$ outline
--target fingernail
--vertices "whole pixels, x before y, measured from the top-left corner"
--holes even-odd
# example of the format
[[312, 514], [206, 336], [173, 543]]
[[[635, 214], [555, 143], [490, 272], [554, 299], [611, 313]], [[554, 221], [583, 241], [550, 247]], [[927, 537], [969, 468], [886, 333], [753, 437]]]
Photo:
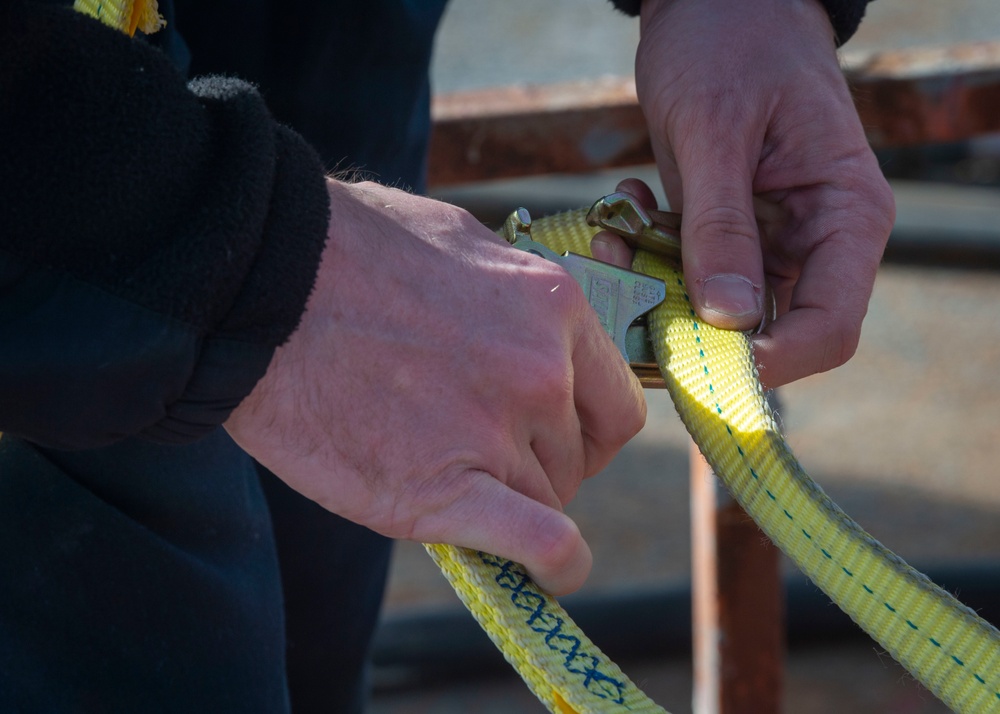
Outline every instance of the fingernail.
[[598, 234], [591, 240], [591, 253], [594, 258], [602, 262], [613, 264], [617, 264], [618, 254], [617, 256], [618, 241], [600, 234]]
[[743, 317], [759, 314], [762, 306], [761, 299], [761, 290], [744, 276], [735, 274], [720, 274], [705, 279], [702, 285], [702, 295], [704, 307], [709, 310], [732, 317]]

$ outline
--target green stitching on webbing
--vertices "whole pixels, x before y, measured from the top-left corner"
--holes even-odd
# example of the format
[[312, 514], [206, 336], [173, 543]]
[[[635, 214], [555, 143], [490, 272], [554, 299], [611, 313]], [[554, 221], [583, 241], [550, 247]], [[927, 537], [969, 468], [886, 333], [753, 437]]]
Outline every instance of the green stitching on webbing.
[[[746, 462], [747, 458], [733, 431], [727, 423], [726, 430], [735, 443], [736, 448], [745, 465], [754, 479], [760, 481], [759, 476], [751, 466]], [[953, 654], [948, 654], [952, 661], [959, 666], [965, 667], [965, 663]], [[835, 558], [825, 549], [821, 547], [820, 551], [827, 559], [835, 562]], [[883, 605], [892, 613], [898, 614], [897, 610], [887, 602], [883, 601]], [[772, 501], [777, 502], [776, 496], [766, 487], [765, 492]], [[855, 575], [841, 564], [841, 570], [852, 579]], [[977, 674], [973, 673], [975, 680], [982, 685], [986, 684], [985, 680]], [[803, 535], [811, 541], [814, 537], [804, 529], [800, 529]], [[874, 591], [862, 582], [862, 586], [869, 595], [874, 595]], [[692, 324], [692, 330], [696, 332], [700, 330], [699, 323], [695, 320]], [[721, 405], [715, 401], [716, 412], [721, 416], [723, 412]], [[941, 644], [933, 638], [927, 638], [936, 647], [943, 649]], [[790, 520], [794, 520], [794, 516], [784, 507], [783, 511]], [[906, 618], [907, 625], [914, 630], [920, 629]], [[714, 388], [711, 382], [708, 386], [710, 395], [714, 395]], [[696, 344], [702, 344], [700, 335], [695, 335]], [[709, 374], [708, 366], [703, 364], [703, 371], [705, 375]], [[704, 350], [699, 349], [699, 357], [705, 359]], [[1000, 701], [1000, 692], [993, 693]], [[690, 303], [688, 295], [684, 293], [685, 300]], [[682, 280], [678, 277], [677, 284], [683, 284]], [[689, 309], [690, 315], [695, 315], [694, 311]]]

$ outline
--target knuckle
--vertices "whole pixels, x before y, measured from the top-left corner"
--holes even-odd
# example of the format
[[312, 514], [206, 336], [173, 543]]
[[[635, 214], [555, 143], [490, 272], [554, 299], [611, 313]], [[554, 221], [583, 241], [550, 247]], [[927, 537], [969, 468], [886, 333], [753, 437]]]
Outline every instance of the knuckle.
[[538, 359], [530, 370], [532, 374], [530, 385], [531, 391], [542, 404], [557, 405], [572, 402], [574, 394], [572, 371], [566, 358], [555, 358], [547, 359]]
[[549, 273], [544, 282], [539, 284], [539, 289], [543, 294], [550, 308], [560, 313], [570, 312], [587, 304], [582, 288], [573, 276], [563, 267], [553, 262], [547, 262], [545, 266], [549, 268]]
[[609, 445], [617, 451], [641, 431], [645, 424], [646, 418], [646, 404], [644, 399], [640, 397], [632, 399], [626, 404], [612, 424], [615, 430], [612, 434], [612, 441]]
[[566, 517], [558, 519], [548, 519], [536, 529], [533, 535], [533, 546], [535, 561], [535, 567], [547, 573], [556, 573], [564, 570], [575, 560], [581, 536], [579, 530], [574, 522]]
[[636, 405], [630, 412], [629, 418], [622, 420], [624, 438], [622, 445], [634, 437], [644, 428], [647, 418], [647, 407], [645, 399], [641, 395], [636, 400]]
[[[863, 183], [854, 194], [864, 198], [860, 205], [868, 210], [861, 211], [861, 217], [869, 223], [869, 232], [872, 237], [886, 239], [895, 221], [896, 211], [895, 199], [891, 187], [880, 172]], [[849, 207], [856, 216], [859, 212], [857, 208], [858, 204], [853, 204]]]
[[755, 217], [739, 207], [726, 205], [715, 205], [693, 216], [686, 226], [686, 234], [695, 238], [699, 243], [716, 242], [724, 243], [727, 251], [732, 249], [734, 243], [742, 243], [748, 246], [756, 246], [758, 239]]
[[845, 364], [855, 353], [860, 342], [861, 330], [860, 320], [856, 320], [844, 317], [838, 320], [831, 325], [825, 345], [819, 371], [827, 371]]

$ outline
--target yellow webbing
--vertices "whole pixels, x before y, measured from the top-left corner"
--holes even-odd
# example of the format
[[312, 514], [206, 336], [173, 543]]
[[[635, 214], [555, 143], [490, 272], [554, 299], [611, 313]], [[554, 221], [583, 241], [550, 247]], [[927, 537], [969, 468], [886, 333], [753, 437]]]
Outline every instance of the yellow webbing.
[[[757, 377], [749, 342], [742, 333], [716, 329], [698, 319], [688, 299], [679, 265], [657, 255], [638, 253], [633, 268], [666, 281], [668, 298], [648, 318], [659, 366], [680, 417], [712, 467], [744, 509], [801, 570], [923, 684], [957, 713], [1000, 712], [1000, 632], [875, 540], [836, 506], [802, 469], [781, 437]], [[444, 545], [425, 546], [480, 624], [549, 710], [556, 713], [664, 712], [643, 694], [580, 631], [555, 600], [538, 591], [516, 564], [484, 554]], [[584, 223], [585, 211], [573, 211], [532, 222], [532, 238], [556, 250], [589, 255], [589, 241], [595, 230]]]
[[[648, 318], [657, 360], [680, 417], [716, 473], [765, 533], [828, 595], [922, 683], [958, 713], [1000, 712], [1000, 632], [878, 543], [842, 512], [802, 470], [780, 435], [758, 382], [748, 340], [740, 333], [718, 330], [698, 320], [689, 302], [678, 265], [640, 251], [632, 267], [667, 282], [667, 298]], [[485, 554], [445, 545], [425, 546], [469, 609], [536, 695], [553, 713], [663, 712], [587, 639], [555, 601], [537, 589], [518, 565]], [[128, 34], [156, 32], [165, 25], [154, 0], [75, 0], [74, 8]], [[585, 224], [585, 211], [574, 211], [533, 222], [532, 238], [556, 250], [589, 255], [589, 241], [595, 230]]]
[[165, 21], [158, 12], [157, 0], [75, 0], [74, 9], [89, 15], [114, 28], [133, 36], [137, 29], [148, 35], [154, 33], [166, 25]]

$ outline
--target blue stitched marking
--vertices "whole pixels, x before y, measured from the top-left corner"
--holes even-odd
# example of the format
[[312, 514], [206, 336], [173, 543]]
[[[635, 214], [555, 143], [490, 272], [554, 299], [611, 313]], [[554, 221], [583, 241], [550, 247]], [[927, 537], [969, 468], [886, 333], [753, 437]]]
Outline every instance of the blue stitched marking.
[[865, 584], [863, 584], [863, 587], [868, 594], [874, 594], [874, 591]]
[[845, 567], [842, 566], [842, 570], [849, 576], [852, 577], [855, 575]]
[[624, 706], [626, 684], [598, 670], [602, 663], [596, 656], [582, 650], [583, 644], [575, 635], [563, 631], [566, 621], [557, 614], [546, 610], [548, 601], [528, 587], [531, 581], [522, 567], [511, 561], [504, 561], [480, 551], [479, 558], [485, 564], [499, 570], [494, 581], [503, 588], [511, 591], [511, 602], [519, 609], [529, 613], [525, 622], [533, 631], [544, 635], [544, 642], [550, 649], [564, 656], [563, 665], [567, 671], [582, 676], [585, 689], [598, 698], [609, 699]]
[[931, 643], [936, 647], [940, 648], [941, 644], [933, 638], [928, 638]]
[[984, 679], [979, 675], [974, 673], [974, 678], [982, 684], [986, 683]]
[[896, 609], [886, 602], [883, 602], [884, 606], [891, 612], [895, 613]]
[[832, 559], [832, 557], [829, 552], [822, 548], [821, 547], [821, 551], [824, 556], [828, 559]]
[[951, 659], [957, 664], [964, 667], [965, 663], [957, 657], [953, 655], [951, 655]]
[[805, 529], [802, 529], [802, 533], [804, 534], [806, 538], [812, 540], [812, 535], [808, 533]]
[[765, 489], [765, 491], [768, 496], [772, 501], [776, 501], [776, 498], [773, 493], [772, 493], [767, 489]]
[[909, 627], [914, 630], [919, 630], [919, 627], [914, 624], [914, 623], [907, 619], [906, 622]]
[[750, 467], [750, 472], [752, 476], [755, 480], [759, 480], [759, 476], [752, 467], [751, 469]]
[[737, 446], [737, 450], [739, 454], [741, 457], [745, 457], [745, 455], [743, 450], [738, 444]]
[[793, 516], [786, 510], [788, 509], [783, 509], [783, 511], [786, 516], [789, 520], [794, 520]]

